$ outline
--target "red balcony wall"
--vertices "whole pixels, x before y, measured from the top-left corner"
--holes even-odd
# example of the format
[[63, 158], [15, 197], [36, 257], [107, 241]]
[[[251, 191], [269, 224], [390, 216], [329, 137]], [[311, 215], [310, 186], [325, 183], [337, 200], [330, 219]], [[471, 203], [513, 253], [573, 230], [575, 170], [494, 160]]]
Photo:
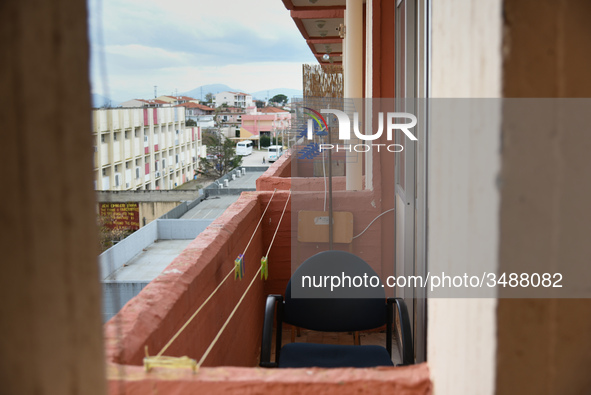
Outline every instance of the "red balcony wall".
[[344, 395], [353, 394], [372, 394], [429, 395], [433, 393], [433, 386], [429, 378], [429, 369], [425, 363], [406, 367], [390, 368], [354, 369], [350, 368], [340, 369], [321, 369], [317, 368], [299, 369], [273, 369], [225, 367], [200, 369], [195, 375], [188, 369], [154, 369], [148, 374], [139, 367], [125, 367], [125, 379], [121, 380], [120, 367], [111, 365], [108, 370], [109, 382], [109, 392], [113, 394], [144, 394], [148, 395], [165, 394], [225, 394], [229, 395], [256, 394], [315, 394], [319, 395], [334, 394]]
[[[294, 169], [292, 171], [292, 176], [297, 177], [314, 177], [314, 161], [322, 161], [322, 157], [318, 156], [315, 160], [296, 160], [296, 162], [291, 164]], [[332, 159], [333, 163], [337, 164], [340, 166], [346, 166], [346, 152], [342, 150], [337, 153], [335, 148], [331, 154]], [[325, 159], [326, 163], [328, 163], [328, 154], [326, 154]]]
[[[279, 258], [279, 273], [269, 273], [271, 277], [267, 289], [270, 293], [283, 293], [292, 271], [291, 266], [297, 267], [304, 260], [320, 251], [328, 249], [328, 243], [297, 243], [297, 213], [301, 210], [324, 210], [324, 181], [322, 177], [290, 177], [292, 158], [285, 155], [268, 169], [257, 181], [257, 190], [262, 191], [283, 190], [292, 189], [294, 193], [290, 206], [295, 214], [292, 219], [293, 228], [291, 231], [293, 235], [289, 248]], [[393, 256], [394, 238], [392, 231], [387, 235], [382, 235], [383, 228], [394, 222], [394, 212], [385, 215], [377, 221], [361, 236], [355, 239], [352, 244], [334, 244], [333, 249], [351, 251], [369, 263], [376, 271], [384, 276], [393, 274], [393, 261], [386, 257]], [[380, 187], [373, 190], [355, 191], [346, 191], [346, 177], [333, 177], [333, 211], [348, 211], [353, 213], [354, 217], [353, 235], [358, 235], [365, 229], [374, 218], [384, 211]], [[291, 262], [285, 262], [288, 256]], [[293, 251], [290, 250], [293, 243]]]
[[[321, 250], [328, 249], [327, 243], [297, 243], [297, 217], [291, 215], [302, 209], [321, 210], [324, 203], [323, 178], [291, 177], [291, 160], [286, 156], [275, 163], [257, 182], [258, 192], [246, 192], [197, 238], [152, 282], [105, 325], [109, 383], [111, 393], [245, 393], [305, 393], [316, 392], [320, 394], [377, 393], [432, 394], [427, 365], [423, 364], [402, 368], [355, 369], [268, 369], [254, 368], [258, 363], [264, 301], [268, 293], [283, 293], [291, 274], [292, 266]], [[263, 281], [257, 278], [236, 314], [197, 374], [185, 369], [169, 369], [155, 368], [147, 374], [140, 365], [147, 345], [151, 355], [156, 354], [210, 294], [232, 268], [234, 259], [242, 252], [273, 193], [277, 189], [267, 212], [246, 254], [246, 275], [243, 281], [228, 280], [164, 355], [187, 356], [199, 360], [241, 296], [260, 264], [260, 257], [266, 254], [291, 188], [295, 190], [269, 254], [269, 280]], [[380, 187], [372, 191], [344, 191], [344, 177], [334, 178], [335, 190], [333, 196], [334, 210], [354, 212], [354, 235], [360, 233], [383, 209]], [[368, 231], [349, 245], [336, 244], [335, 249], [352, 250], [379, 271], [392, 263], [386, 261], [382, 269], [384, 254], [380, 236], [383, 229], [382, 221], [376, 221]], [[394, 248], [390, 242], [386, 248]]]
[[[265, 286], [265, 294], [276, 293], [283, 294], [292, 272], [292, 262], [294, 268], [306, 259], [320, 251], [328, 249], [328, 243], [297, 243], [297, 212], [301, 210], [323, 209], [323, 193], [317, 193], [294, 193], [288, 207], [269, 256], [269, 278]], [[374, 200], [374, 193], [370, 191], [353, 192], [349, 191], [339, 191], [334, 193], [334, 208], [338, 211], [350, 211], [354, 213], [354, 235], [359, 234], [380, 213], [371, 205]], [[382, 227], [380, 221], [376, 221], [363, 235], [353, 241], [352, 245], [335, 243], [333, 248], [339, 250], [352, 251], [367, 262], [379, 273], [388, 273], [388, 262], [382, 263], [382, 249], [380, 243], [380, 235]], [[271, 214], [271, 220], [263, 220], [263, 244], [265, 253], [276, 228], [279, 217], [285, 203], [286, 193], [277, 191], [269, 207]], [[273, 192], [260, 192], [261, 207], [263, 211]], [[393, 248], [391, 242], [388, 248]], [[393, 220], [393, 216], [388, 219]]]
[[[268, 257], [269, 267], [269, 277], [265, 283], [265, 294], [284, 294], [285, 289], [291, 275], [291, 226], [292, 222], [291, 209], [291, 198], [274, 241]], [[277, 228], [278, 221], [284, 208], [288, 193], [281, 191], [277, 191], [269, 206], [268, 213], [270, 211], [269, 220], [265, 219], [262, 223], [263, 229], [262, 243], [264, 247], [264, 253], [266, 253], [274, 233]], [[260, 206], [264, 210], [272, 195], [272, 192], [260, 192]]]
[[274, 189], [283, 190], [287, 190], [291, 189], [291, 164], [290, 155], [286, 154], [274, 163], [274, 164], [269, 167], [267, 171], [256, 180], [256, 187], [257, 191], [273, 191]]
[[[287, 190], [291, 189], [295, 191], [319, 191], [324, 190], [324, 181], [322, 177], [292, 176], [292, 159], [290, 155], [284, 155], [276, 162], [262, 175], [257, 179], [256, 184], [257, 191], [273, 191], [274, 189], [283, 190]], [[333, 177], [333, 190], [346, 190], [346, 181], [345, 177]]]
[[[243, 251], [253, 232], [262, 212], [256, 193], [244, 193], [238, 201], [231, 206], [201, 234], [167, 267], [165, 271], [148, 285], [105, 325], [105, 334], [107, 361], [128, 365], [140, 365], [144, 356], [144, 346], [149, 346], [150, 355], [155, 355], [211, 293], [233, 267], [234, 259]], [[222, 286], [213, 298], [175, 341], [165, 354], [169, 356], [186, 356], [199, 360], [238, 301], [259, 266], [262, 253], [261, 232], [259, 228], [246, 254], [245, 263], [246, 269], [245, 278], [241, 281], [235, 281], [232, 276]], [[262, 307], [264, 303], [264, 282], [257, 279], [227, 328], [206, 360], [203, 366], [255, 366], [258, 359], [262, 326]]]
[[[363, 231], [375, 217], [381, 213], [379, 200], [374, 191], [333, 191], [333, 211], [353, 212], [353, 235], [357, 235]], [[387, 266], [393, 263], [382, 261], [382, 249], [393, 249], [393, 234], [392, 242], [385, 245], [381, 243], [380, 236], [382, 229], [382, 220], [393, 221], [393, 215], [386, 214], [379, 220], [374, 222], [370, 228], [361, 236], [353, 240], [352, 244], [333, 243], [333, 249], [349, 251], [365, 260], [378, 273], [386, 273]], [[328, 243], [307, 243], [297, 242], [297, 213], [302, 210], [315, 210], [322, 211], [324, 207], [324, 192], [311, 192], [309, 193], [298, 193], [294, 195], [292, 207], [294, 215], [292, 221], [295, 225], [292, 231], [294, 235], [293, 244], [292, 261], [297, 265], [316, 253], [329, 249]]]

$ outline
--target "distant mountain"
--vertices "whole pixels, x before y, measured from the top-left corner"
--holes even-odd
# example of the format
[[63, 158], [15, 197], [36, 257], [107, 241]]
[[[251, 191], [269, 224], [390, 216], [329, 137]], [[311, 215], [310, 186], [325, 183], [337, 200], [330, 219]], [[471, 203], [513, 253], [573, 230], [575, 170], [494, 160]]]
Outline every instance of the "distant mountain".
[[205, 95], [208, 93], [212, 93], [214, 94], [226, 91], [235, 91], [237, 92], [242, 90], [238, 89], [232, 88], [224, 84], [207, 84], [209, 85], [204, 85], [180, 94], [201, 100], [203, 94], [203, 100], [205, 100]]
[[120, 102], [115, 101], [110, 99], [107, 97], [97, 94], [93, 93], [91, 97], [92, 103], [93, 108], [98, 108], [106, 106], [111, 107], [116, 107], [120, 106]]

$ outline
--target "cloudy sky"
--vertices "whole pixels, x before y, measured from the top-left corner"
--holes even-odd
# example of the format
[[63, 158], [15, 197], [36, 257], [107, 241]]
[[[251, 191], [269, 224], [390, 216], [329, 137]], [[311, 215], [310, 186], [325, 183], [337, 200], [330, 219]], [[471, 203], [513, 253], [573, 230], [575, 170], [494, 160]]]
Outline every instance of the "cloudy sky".
[[112, 100], [122, 101], [134, 98], [153, 97], [154, 85], [158, 85], [158, 94], [169, 94], [175, 91], [184, 92], [205, 84], [221, 83], [250, 92], [275, 88], [301, 89], [301, 63], [315, 63], [315, 60], [281, 0], [88, 0], [91, 50], [91, 76], [93, 93], [108, 94]]

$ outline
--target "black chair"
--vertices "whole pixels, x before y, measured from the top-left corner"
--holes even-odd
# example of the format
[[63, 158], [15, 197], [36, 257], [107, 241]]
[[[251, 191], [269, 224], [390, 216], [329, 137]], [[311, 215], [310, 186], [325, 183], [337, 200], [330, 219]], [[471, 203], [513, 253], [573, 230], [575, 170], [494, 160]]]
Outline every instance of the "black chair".
[[[375, 272], [365, 261], [355, 255], [342, 251], [326, 251], [309, 258], [298, 268], [289, 281], [285, 294], [285, 299], [280, 295], [269, 295], [266, 304], [263, 328], [260, 367], [296, 368], [301, 367], [361, 367], [394, 366], [391, 358], [392, 346], [393, 305], [396, 304], [401, 330], [402, 356], [402, 365], [414, 364], [414, 353], [407, 307], [401, 298], [385, 298], [385, 290]], [[317, 331], [334, 332], [351, 332], [378, 328], [386, 325], [386, 347], [367, 345], [333, 345], [309, 343], [291, 343], [281, 347], [283, 322], [299, 327]], [[275, 312], [276, 312], [276, 325], [275, 362], [271, 362], [272, 335]], [[337, 279], [329, 276], [338, 276], [342, 286], [336, 287]], [[361, 279], [362, 286], [358, 286]]]

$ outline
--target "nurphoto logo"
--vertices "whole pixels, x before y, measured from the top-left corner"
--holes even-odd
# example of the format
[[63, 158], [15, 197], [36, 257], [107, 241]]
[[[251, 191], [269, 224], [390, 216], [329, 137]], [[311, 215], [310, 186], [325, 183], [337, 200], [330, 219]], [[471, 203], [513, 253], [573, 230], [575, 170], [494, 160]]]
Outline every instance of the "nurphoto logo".
[[[319, 112], [307, 107], [303, 107], [305, 114], [311, 117], [307, 122], [306, 138], [309, 140], [314, 140], [314, 135], [319, 136], [324, 136], [328, 135], [328, 125], [326, 120], [322, 114], [333, 114], [338, 119], [339, 140], [346, 141], [351, 140], [351, 129], [356, 138], [363, 141], [373, 141], [380, 138], [384, 132], [384, 123], [386, 126], [386, 134], [388, 142], [394, 140], [394, 131], [399, 130], [405, 134], [407, 138], [413, 141], [417, 141], [417, 137], [409, 130], [417, 125], [417, 119], [415, 115], [404, 112], [378, 112], [378, 130], [373, 134], [365, 134], [360, 132], [359, 125], [359, 113], [354, 111], [352, 126], [350, 118], [345, 112], [333, 109], [321, 109]], [[300, 159], [311, 159], [321, 152], [329, 150], [355, 152], [368, 152], [373, 148], [380, 152], [381, 148], [393, 153], [403, 151], [404, 147], [400, 144], [368, 144], [364, 143], [360, 144], [345, 144], [323, 143], [318, 144], [311, 142], [301, 152]], [[314, 133], [314, 123], [317, 123], [317, 131]], [[410, 120], [410, 122], [402, 122], [400, 121]]]

